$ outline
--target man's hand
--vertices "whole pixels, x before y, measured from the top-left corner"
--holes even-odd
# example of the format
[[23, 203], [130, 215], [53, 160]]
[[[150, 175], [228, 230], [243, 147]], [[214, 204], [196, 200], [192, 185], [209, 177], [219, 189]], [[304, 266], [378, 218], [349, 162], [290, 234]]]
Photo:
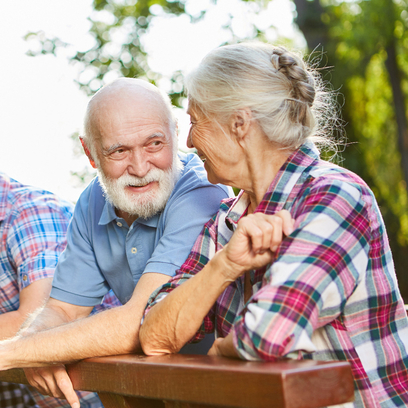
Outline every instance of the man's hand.
[[58, 365], [54, 366], [37, 368], [28, 368], [24, 369], [28, 381], [30, 385], [37, 389], [40, 393], [58, 398], [66, 399], [72, 408], [80, 408], [80, 403], [64, 365]]
[[226, 259], [228, 265], [230, 265], [227, 272], [229, 279], [235, 280], [248, 270], [254, 269], [258, 269], [272, 262], [274, 257], [274, 253], [282, 241], [284, 235], [288, 236], [293, 230], [293, 226], [294, 222], [289, 212], [284, 209], [274, 215], [268, 215], [261, 213], [250, 214], [239, 221], [237, 228], [228, 244], [224, 248], [222, 252]]
[[[45, 333], [44, 329], [62, 325], [74, 320], [88, 316], [93, 307], [85, 307], [70, 304], [50, 298], [45, 307], [41, 310], [39, 314], [35, 314], [27, 320], [26, 325], [15, 339], [18, 345], [19, 343], [18, 337], [24, 342], [18, 348], [26, 350], [24, 343], [27, 339], [36, 339], [36, 333]], [[37, 389], [40, 393], [54, 397], [67, 399], [68, 403], [74, 408], [80, 408], [79, 399], [73, 387], [64, 365], [56, 365], [33, 368], [24, 368], [27, 379], [30, 385]], [[39, 351], [38, 344], [31, 344], [35, 350]], [[40, 365], [33, 361], [33, 366]], [[43, 358], [39, 361], [48, 361]], [[55, 352], [55, 346], [51, 349]], [[49, 347], [44, 346], [44, 349]]]
[[210, 355], [217, 356], [221, 356], [233, 358], [239, 358], [239, 357], [234, 347], [233, 342], [232, 332], [231, 332], [224, 338], [217, 338], [214, 342], [211, 348], [208, 352], [207, 354]]

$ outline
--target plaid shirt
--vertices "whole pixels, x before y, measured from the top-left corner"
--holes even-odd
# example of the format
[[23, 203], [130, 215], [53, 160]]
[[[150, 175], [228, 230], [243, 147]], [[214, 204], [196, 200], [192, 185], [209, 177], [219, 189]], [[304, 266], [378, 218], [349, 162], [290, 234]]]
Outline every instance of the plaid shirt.
[[[224, 291], [208, 314], [194, 340], [200, 339], [205, 332], [215, 331], [217, 336], [224, 337], [232, 330], [235, 347], [242, 359], [272, 361], [284, 357], [323, 360], [345, 360], [351, 364], [355, 385], [355, 402], [345, 406], [366, 407], [398, 407], [408, 405], [408, 322], [397, 284], [391, 253], [383, 221], [372, 192], [357, 175], [320, 159], [314, 144], [306, 143], [289, 158], [277, 174], [256, 211], [271, 215], [282, 209], [288, 209], [295, 220], [295, 230], [278, 248], [274, 262], [261, 270], [250, 271], [253, 297], [244, 305], [244, 276], [237, 280]], [[147, 311], [181, 283], [200, 271], [216, 252], [222, 249], [230, 239], [239, 219], [246, 214], [249, 202], [246, 194], [242, 192], [234, 199], [224, 200], [217, 215], [206, 224], [196, 242], [190, 255], [175, 277], [151, 296]]]
[[[19, 292], [30, 284], [40, 279], [52, 277], [59, 257], [66, 245], [65, 237], [68, 225], [72, 215], [72, 205], [58, 198], [51, 193], [23, 185], [0, 172], [0, 313], [5, 313], [17, 310], [19, 306]], [[40, 395], [34, 388], [14, 384], [0, 383], [0, 407], [6, 407], [15, 408], [23, 404], [24, 408], [32, 407], [34, 403], [30, 396], [29, 388], [37, 407], [48, 408], [61, 407], [70, 408], [66, 401]], [[81, 391], [81, 407], [94, 408], [102, 406], [95, 394]]]

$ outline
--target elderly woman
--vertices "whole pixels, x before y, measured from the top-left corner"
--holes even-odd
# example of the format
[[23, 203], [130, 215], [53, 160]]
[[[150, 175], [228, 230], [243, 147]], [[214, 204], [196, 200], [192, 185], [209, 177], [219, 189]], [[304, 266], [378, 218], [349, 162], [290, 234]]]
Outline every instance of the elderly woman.
[[408, 322], [397, 284], [391, 253], [383, 221], [373, 193], [359, 177], [349, 171], [320, 159], [314, 141], [322, 141], [319, 116], [327, 96], [321, 89], [318, 77], [309, 70], [301, 58], [283, 48], [251, 43], [222, 47], [211, 52], [187, 79], [191, 125], [187, 146], [197, 148], [212, 183], [223, 183], [242, 189], [237, 198], [222, 201], [218, 214], [205, 225], [188, 258], [175, 277], [151, 296], [140, 334], [142, 349], [149, 355], [177, 352], [187, 341], [200, 339], [206, 332], [215, 331], [217, 339], [209, 353], [243, 359], [272, 361], [283, 358], [330, 360], [345, 360], [351, 363], [355, 382], [355, 407], [395, 407], [408, 405]]

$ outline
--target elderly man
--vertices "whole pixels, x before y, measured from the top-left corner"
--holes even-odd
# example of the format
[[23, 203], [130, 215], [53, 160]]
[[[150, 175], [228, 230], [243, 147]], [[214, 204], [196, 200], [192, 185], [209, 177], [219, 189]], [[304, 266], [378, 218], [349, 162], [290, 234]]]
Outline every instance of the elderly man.
[[[46, 191], [22, 184], [3, 173], [0, 173], [0, 341], [14, 336], [28, 315], [44, 304], [50, 293], [53, 275], [59, 258], [66, 245], [66, 233], [72, 214], [73, 206], [69, 203]], [[35, 407], [45, 408], [58, 407], [69, 407], [66, 402], [39, 394], [36, 390], [17, 384], [0, 383], [0, 404], [1, 408]], [[80, 393], [82, 407], [97, 408], [102, 406], [100, 401], [94, 393]]]
[[[85, 121], [85, 135], [82, 142], [92, 166], [98, 169], [99, 177], [90, 184], [79, 199], [67, 235], [68, 245], [57, 266], [50, 298], [44, 309], [34, 320], [21, 338], [5, 342], [0, 347], [0, 369], [41, 366], [47, 363], [72, 361], [88, 357], [130, 353], [139, 349], [138, 332], [145, 305], [151, 292], [170, 278], [185, 260], [204, 223], [216, 212], [220, 201], [228, 195], [227, 187], [209, 184], [201, 160], [194, 154], [177, 154], [176, 124], [172, 114], [170, 101], [160, 93], [156, 87], [141, 80], [131, 79], [120, 79], [100, 90], [89, 103]], [[66, 397], [73, 407], [79, 407], [79, 402], [63, 366], [26, 370], [29, 381], [43, 392], [58, 397]], [[101, 300], [111, 287], [123, 305], [84, 319]], [[55, 326], [61, 326], [50, 330], [41, 330]]]

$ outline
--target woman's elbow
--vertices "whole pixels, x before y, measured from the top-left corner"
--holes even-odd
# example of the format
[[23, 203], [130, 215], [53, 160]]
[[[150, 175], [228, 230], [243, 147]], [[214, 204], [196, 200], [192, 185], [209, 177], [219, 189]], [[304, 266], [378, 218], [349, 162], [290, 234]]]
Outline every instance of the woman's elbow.
[[149, 356], [153, 356], [178, 353], [178, 349], [175, 347], [167, 336], [160, 335], [152, 329], [142, 325], [140, 329], [139, 336], [140, 343], [143, 353]]

